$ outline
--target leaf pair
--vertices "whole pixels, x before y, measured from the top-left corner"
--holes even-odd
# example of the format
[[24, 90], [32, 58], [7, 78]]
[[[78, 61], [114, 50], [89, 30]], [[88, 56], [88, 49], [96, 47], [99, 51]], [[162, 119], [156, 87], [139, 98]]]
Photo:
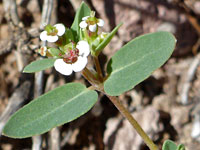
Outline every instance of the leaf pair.
[[[79, 83], [70, 83], [57, 88], [39, 97], [15, 113], [7, 123], [3, 131], [4, 135], [16, 138], [24, 138], [43, 133], [50, 130], [52, 128], [64, 124], [77, 118], [90, 110], [97, 100], [98, 96], [96, 92], [88, 89], [83, 85]], [[144, 80], [156, 69], [165, 63], [172, 53], [175, 46], [176, 41], [173, 35], [167, 32], [157, 32], [155, 33], [147, 34], [134, 39], [121, 48], [110, 60], [107, 67], [107, 72], [109, 76], [104, 83], [104, 89], [107, 94], [114, 96], [119, 95], [131, 89], [136, 85]], [[43, 70], [53, 66], [55, 59], [43, 59], [32, 63], [25, 67], [24, 71], [29, 73]], [[82, 4], [76, 15], [75, 20], [71, 28], [73, 30], [73, 34], [79, 34], [79, 24], [82, 17], [89, 15], [90, 9], [84, 2]], [[96, 48], [96, 52], [100, 52], [110, 41], [121, 25], [121, 24], [114, 29], [100, 45]]]
[[183, 144], [179, 144], [178, 147], [173, 141], [169, 140], [166, 140], [163, 145], [162, 148], [162, 150], [185, 150], [185, 148]]
[[[20, 110], [14, 115], [12, 117], [5, 127], [3, 131], [5, 135], [17, 138], [27, 137], [43, 133], [49, 130], [54, 127], [65, 123], [75, 119], [83, 114], [89, 110], [95, 103], [97, 99], [97, 93], [94, 91], [90, 91], [86, 89], [83, 85], [76, 83], [72, 83], [55, 89], [38, 98]], [[107, 69], [109, 76], [104, 85], [105, 92], [109, 95], [119, 95], [124, 92], [129, 90], [142, 81], [148, 77], [152, 72], [163, 64], [169, 57], [174, 49], [175, 41], [174, 37], [170, 33], [164, 32], [155, 33], [144, 35], [137, 38], [130, 42], [119, 50], [111, 59], [108, 64]], [[24, 72], [38, 71], [53, 66], [55, 59], [43, 59], [30, 64], [25, 68]]]

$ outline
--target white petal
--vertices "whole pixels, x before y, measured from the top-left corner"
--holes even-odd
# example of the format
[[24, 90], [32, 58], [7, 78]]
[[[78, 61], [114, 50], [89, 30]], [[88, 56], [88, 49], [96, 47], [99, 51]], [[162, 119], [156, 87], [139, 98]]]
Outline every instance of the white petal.
[[87, 57], [85, 57], [79, 56], [77, 61], [73, 64], [72, 63], [72, 68], [74, 72], [79, 72], [84, 69], [87, 63]]
[[87, 27], [87, 25], [86, 21], [81, 21], [79, 25], [81, 29], [82, 28], [83, 29]]
[[47, 41], [50, 42], [56, 42], [58, 40], [58, 36], [47, 36]]
[[58, 31], [57, 35], [60, 36], [62, 36], [65, 32], [65, 26], [62, 24], [57, 24], [53, 26], [56, 27], [56, 28]]
[[98, 21], [97, 25], [101, 27], [105, 26], [104, 25], [104, 21], [102, 19], [98, 19]]
[[65, 63], [63, 60], [64, 59], [58, 59], [54, 62], [54, 66], [56, 70], [57, 71], [62, 74], [64, 75], [68, 75], [72, 74], [72, 65], [70, 64]]
[[84, 21], [88, 19], [90, 16], [86, 16], [81, 19], [84, 20]]
[[40, 35], [40, 39], [43, 41], [46, 41], [47, 39], [47, 31], [43, 31]]
[[90, 25], [89, 28], [90, 31], [92, 32], [96, 32], [97, 26], [95, 23], [94, 25]]
[[79, 41], [77, 44], [76, 48], [79, 50], [79, 55], [84, 56], [82, 57], [87, 57], [89, 55], [90, 51], [90, 47], [88, 43], [89, 42], [83, 41]]
[[103, 32], [102, 32], [100, 36], [100, 38], [104, 39], [108, 34], [109, 33]]

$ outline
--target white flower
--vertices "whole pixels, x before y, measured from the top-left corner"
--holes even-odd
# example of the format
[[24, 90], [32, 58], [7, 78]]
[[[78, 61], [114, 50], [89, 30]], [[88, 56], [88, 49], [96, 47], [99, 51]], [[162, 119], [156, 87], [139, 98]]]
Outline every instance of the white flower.
[[42, 41], [55, 42], [59, 39], [59, 36], [62, 36], [65, 32], [65, 26], [62, 24], [57, 24], [53, 26], [56, 30], [52, 30], [54, 31], [52, 33], [48, 33], [46, 30], [44, 31], [40, 34], [40, 38]]
[[[87, 56], [88, 56], [90, 52], [90, 48], [89, 44], [85, 41], [79, 41], [76, 46], [76, 47], [78, 50], [78, 54], [77, 56], [74, 52], [73, 54], [75, 54], [74, 56], [77, 60], [73, 63], [67, 63], [66, 64], [65, 59], [57, 59], [54, 64], [54, 66], [56, 70], [57, 71], [64, 75], [68, 75], [72, 74], [73, 70], [75, 72], [79, 72], [84, 69], [87, 64]], [[71, 55], [70, 58], [71, 59], [73, 60], [73, 58]]]
[[85, 29], [87, 26], [91, 32], [96, 32], [97, 28], [97, 26], [102, 27], [104, 25], [104, 21], [101, 19], [96, 19], [95, 24], [94, 21], [90, 21], [90, 16], [85, 16], [87, 17], [83, 17], [82, 20], [79, 25], [81, 27], [79, 28]]
[[47, 48], [48, 47], [44, 46], [40, 48], [38, 52], [43, 56], [46, 56], [47, 50]]

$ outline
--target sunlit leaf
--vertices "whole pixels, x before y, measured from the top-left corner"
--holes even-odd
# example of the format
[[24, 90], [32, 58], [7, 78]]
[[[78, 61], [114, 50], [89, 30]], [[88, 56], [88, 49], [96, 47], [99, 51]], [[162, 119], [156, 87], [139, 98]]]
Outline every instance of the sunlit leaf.
[[60, 57], [61, 53], [61, 51], [59, 49], [55, 48], [49, 48], [48, 51], [52, 56]]
[[183, 144], [179, 144], [176, 150], [185, 150], [185, 146]]
[[56, 59], [40, 59], [42, 60], [37, 60], [32, 62], [24, 68], [23, 72], [27, 73], [31, 73], [36, 72], [47, 69], [53, 66]]
[[74, 37], [72, 29], [68, 29], [67, 27], [65, 34], [65, 41], [63, 45], [70, 43], [72, 41], [74, 41]]
[[162, 150], [177, 150], [177, 146], [176, 145], [173, 141], [169, 140], [166, 140], [163, 145], [162, 148]]
[[98, 96], [96, 92], [88, 89], [83, 85], [79, 83], [71, 83], [64, 85], [53, 90], [37, 98], [15, 113], [7, 123], [3, 130], [3, 134], [9, 137], [18, 138], [23, 138], [44, 133], [55, 127], [71, 121], [75, 119], [84, 114], [91, 109], [91, 108], [96, 102]]
[[107, 67], [107, 71], [109, 75], [108, 79], [104, 83], [105, 92], [110, 95], [119, 95], [126, 91], [130, 90], [136, 85], [144, 80], [151, 75], [151, 73], [165, 63], [171, 55], [173, 51], [175, 46], [176, 40], [172, 34], [167, 32], [157, 32], [155, 33], [147, 34], [136, 38], [128, 43], [124, 46], [113, 56], [109, 62]]

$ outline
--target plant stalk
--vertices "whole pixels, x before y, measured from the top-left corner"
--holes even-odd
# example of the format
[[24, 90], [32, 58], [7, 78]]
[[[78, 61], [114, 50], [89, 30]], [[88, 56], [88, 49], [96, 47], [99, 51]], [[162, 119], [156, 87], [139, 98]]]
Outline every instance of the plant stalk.
[[[144, 131], [138, 123], [130, 113], [120, 102], [117, 97], [113, 96], [111, 96], [107, 95], [104, 91], [103, 82], [103, 76], [99, 62], [98, 57], [94, 57], [94, 60], [96, 68], [98, 75], [98, 79], [96, 79], [94, 75], [86, 68], [84, 69], [82, 73], [85, 78], [94, 86], [89, 88], [94, 89], [95, 89], [100, 92], [104, 93], [116, 107], [120, 112], [130, 123], [135, 129], [137, 132], [142, 138], [146, 144], [150, 149], [151, 150], [158, 150], [158, 148]], [[94, 82], [98, 80], [98, 83], [96, 83]]]
[[95, 76], [86, 66], [82, 72], [82, 74], [87, 81], [92, 85], [96, 87], [98, 87], [95, 85], [98, 85], [100, 83], [96, 76]]
[[124, 117], [128, 119], [128, 120], [135, 129], [137, 132], [143, 139], [146, 144], [150, 149], [151, 150], [158, 150], [158, 148], [149, 137], [144, 131], [138, 123], [133, 117], [130, 113], [120, 102], [117, 98], [118, 97], [106, 95], [117, 108]]
[[103, 76], [100, 65], [98, 58], [98, 56], [94, 56], [94, 59], [95, 65], [98, 75], [100, 82], [103, 82]]

